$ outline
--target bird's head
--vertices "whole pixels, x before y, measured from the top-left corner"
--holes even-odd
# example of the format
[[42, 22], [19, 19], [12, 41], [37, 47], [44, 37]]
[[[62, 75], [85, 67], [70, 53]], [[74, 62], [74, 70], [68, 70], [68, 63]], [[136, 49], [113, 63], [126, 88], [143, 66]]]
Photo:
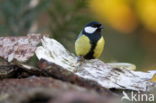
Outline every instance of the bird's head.
[[84, 32], [88, 33], [89, 34], [95, 33], [97, 31], [101, 32], [101, 31], [103, 28], [102, 24], [94, 21], [95, 22], [91, 22], [87, 24], [84, 28]]

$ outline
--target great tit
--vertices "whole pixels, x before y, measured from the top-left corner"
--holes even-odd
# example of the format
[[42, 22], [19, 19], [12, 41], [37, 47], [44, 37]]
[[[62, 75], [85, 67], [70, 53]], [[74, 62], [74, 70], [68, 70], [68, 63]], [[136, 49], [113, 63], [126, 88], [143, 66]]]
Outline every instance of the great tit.
[[80, 33], [75, 43], [75, 51], [77, 56], [82, 57], [85, 59], [94, 59], [100, 57], [103, 51], [104, 46], [105, 42], [105, 41], [102, 35], [101, 36], [101, 32], [103, 28], [102, 24], [99, 23], [94, 21], [95, 22], [91, 22], [86, 25], [85, 26], [81, 32]]

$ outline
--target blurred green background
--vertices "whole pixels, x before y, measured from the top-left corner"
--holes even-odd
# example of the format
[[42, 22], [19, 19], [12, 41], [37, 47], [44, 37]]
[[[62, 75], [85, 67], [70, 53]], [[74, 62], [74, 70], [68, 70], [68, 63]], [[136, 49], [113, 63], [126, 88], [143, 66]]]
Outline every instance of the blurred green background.
[[64, 45], [68, 49], [72, 52], [74, 52], [74, 42], [78, 34], [85, 24], [91, 21], [97, 21], [101, 22], [104, 26], [103, 36], [105, 37], [106, 42], [105, 49], [103, 55], [101, 59], [106, 62], [127, 62], [136, 64], [138, 69], [146, 70], [151, 69], [156, 69], [156, 0], [0, 0], [0, 36], [14, 36], [25, 35], [31, 33], [39, 33], [48, 34], [52, 37], [56, 39]]

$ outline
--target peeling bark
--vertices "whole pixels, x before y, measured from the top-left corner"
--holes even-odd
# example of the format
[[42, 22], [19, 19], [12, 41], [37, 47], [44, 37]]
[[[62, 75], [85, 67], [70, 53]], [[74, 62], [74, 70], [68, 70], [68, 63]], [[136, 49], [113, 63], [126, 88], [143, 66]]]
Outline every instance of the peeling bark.
[[[109, 96], [114, 95], [115, 95], [114, 93], [98, 84], [97, 83], [97, 82], [91, 80], [85, 79], [74, 74], [74, 73], [64, 69], [61, 67], [53, 63], [50, 63], [45, 67], [41, 69], [36, 68], [31, 66], [22, 64], [10, 65], [6, 65], [0, 66], [0, 77], [1, 79], [12, 78], [24, 78], [34, 76], [50, 77], [64, 81], [70, 83], [92, 90], [93, 90], [101, 94]], [[43, 61], [45, 60], [42, 60], [40, 64], [41, 66], [43, 62], [45, 63], [48, 61]]]
[[42, 37], [42, 35], [36, 34], [34, 35], [21, 36], [17, 37], [0, 37], [0, 57], [8, 61], [9, 62], [13, 62], [11, 61], [16, 60], [22, 62], [26, 62], [28, 60], [33, 56], [38, 44], [39, 44]]
[[[53, 103], [54, 101], [57, 103], [70, 103], [70, 101], [79, 99], [83, 101], [84, 100], [90, 103], [116, 103], [117, 101], [114, 102], [110, 101], [117, 97], [119, 93], [115, 92], [114, 89], [118, 91], [122, 90], [127, 91], [136, 91], [147, 92], [154, 87], [156, 87], [156, 83], [149, 81], [156, 72], [156, 71], [140, 72], [142, 71], [131, 71], [136, 69], [135, 65], [127, 63], [105, 63], [97, 59], [87, 60], [81, 62], [77, 62], [77, 57], [64, 48], [60, 43], [53, 39], [47, 37], [43, 37], [40, 35], [27, 35], [29, 36], [17, 37], [0, 37], [0, 49], [1, 51], [0, 56], [4, 59], [8, 61], [7, 63], [0, 63], [0, 102], [7, 103], [30, 103], [34, 100], [38, 100], [49, 103]], [[35, 53], [38, 59], [37, 67], [31, 66], [27, 64], [23, 64], [27, 61], [31, 61], [32, 57], [34, 57]], [[41, 42], [43, 46], [37, 46]], [[69, 95], [70, 98], [66, 99]], [[71, 85], [70, 83], [74, 84], [76, 85]], [[60, 97], [63, 99], [58, 99]], [[57, 79], [62, 81], [55, 80]], [[39, 88], [40, 89], [34, 89]]]
[[[49, 62], [49, 63], [53, 63], [58, 65], [62, 67], [62, 69], [68, 70], [68, 71], [73, 73], [81, 78], [92, 81], [96, 82], [96, 83], [104, 88], [112, 89], [113, 88], [120, 89], [124, 89], [140, 91], [149, 91], [152, 86], [156, 87], [156, 83], [151, 82], [149, 81], [153, 76], [156, 72], [156, 71], [142, 72], [138, 71], [134, 71], [126, 69], [123, 69], [119, 68], [119, 64], [116, 68], [113, 64], [113, 66], [108, 63], [105, 63], [97, 59], [87, 60], [83, 61], [85, 62], [79, 63], [77, 61], [77, 57], [73, 54], [72, 54], [68, 51], [58, 42], [56, 40], [45, 37], [44, 37], [41, 42], [42, 42], [42, 46], [39, 46], [36, 50], [36, 56], [37, 56], [39, 60], [43, 59]], [[132, 64], [130, 67], [134, 67]]]
[[93, 91], [90, 91], [86, 89], [74, 85], [50, 78], [36, 77], [29, 77], [31, 78], [19, 79], [5, 79], [1, 81], [0, 82], [0, 102], [3, 103], [73, 103], [74, 100], [75, 102], [82, 101], [78, 103], [80, 103], [84, 102], [85, 103], [115, 103], [112, 101], [116, 101], [116, 103], [117, 103], [117, 98], [113, 96], [100, 95]]

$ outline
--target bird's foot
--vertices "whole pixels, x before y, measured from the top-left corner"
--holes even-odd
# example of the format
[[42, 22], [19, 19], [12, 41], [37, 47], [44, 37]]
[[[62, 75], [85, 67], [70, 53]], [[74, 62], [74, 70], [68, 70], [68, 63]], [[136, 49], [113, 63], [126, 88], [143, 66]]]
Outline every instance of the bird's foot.
[[80, 55], [77, 59], [77, 61], [75, 65], [76, 69], [73, 71], [76, 72], [81, 71], [79, 69], [82, 64], [84, 63], [85, 59], [81, 56]]
[[84, 62], [85, 60], [83, 56], [79, 56], [78, 58], [77, 56], [77, 62]]

